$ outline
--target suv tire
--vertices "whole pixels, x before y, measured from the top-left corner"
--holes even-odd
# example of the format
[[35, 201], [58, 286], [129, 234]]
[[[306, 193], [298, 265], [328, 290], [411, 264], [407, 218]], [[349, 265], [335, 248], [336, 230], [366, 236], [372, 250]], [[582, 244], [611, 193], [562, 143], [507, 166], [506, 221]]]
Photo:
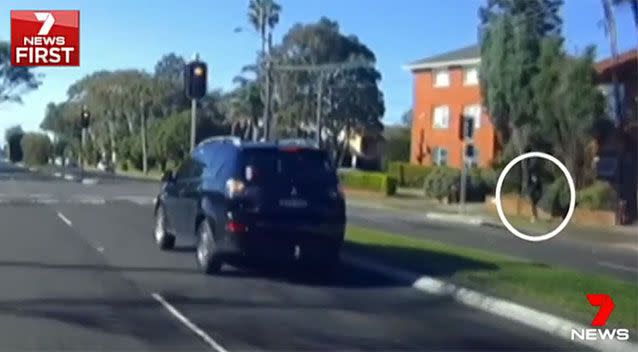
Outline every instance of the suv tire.
[[212, 229], [207, 220], [204, 220], [199, 223], [197, 230], [196, 262], [201, 271], [206, 274], [214, 274], [220, 271], [223, 263], [216, 252], [216, 246]]
[[171, 234], [166, 231], [166, 222], [165, 213], [162, 205], [160, 204], [155, 214], [155, 222], [154, 235], [155, 241], [159, 248], [163, 250], [169, 250], [174, 248], [175, 244], [175, 236]]

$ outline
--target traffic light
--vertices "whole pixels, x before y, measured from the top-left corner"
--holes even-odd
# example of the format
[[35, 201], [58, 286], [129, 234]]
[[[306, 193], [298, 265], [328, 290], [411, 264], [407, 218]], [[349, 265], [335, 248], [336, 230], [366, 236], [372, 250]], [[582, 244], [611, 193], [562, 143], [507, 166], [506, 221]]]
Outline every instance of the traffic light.
[[474, 117], [470, 116], [462, 115], [461, 120], [461, 132], [460, 139], [463, 140], [471, 140], [473, 139], [475, 120], [474, 122]]
[[89, 127], [90, 123], [90, 113], [85, 105], [82, 109], [81, 115], [80, 118], [80, 122], [81, 128], [85, 129]]
[[465, 155], [466, 159], [470, 160], [474, 158], [475, 154], [475, 148], [473, 144], [467, 144], [465, 147]]
[[184, 77], [185, 90], [186, 96], [190, 99], [200, 99], [206, 95], [207, 87], [207, 66], [205, 63], [198, 61], [193, 61], [185, 66]]

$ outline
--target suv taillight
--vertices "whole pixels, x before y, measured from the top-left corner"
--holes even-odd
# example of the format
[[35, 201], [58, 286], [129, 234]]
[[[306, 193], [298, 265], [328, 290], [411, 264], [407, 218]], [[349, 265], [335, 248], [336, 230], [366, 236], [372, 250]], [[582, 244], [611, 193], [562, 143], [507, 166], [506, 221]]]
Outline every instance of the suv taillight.
[[242, 181], [234, 179], [229, 179], [226, 183], [226, 187], [227, 195], [231, 198], [241, 194], [244, 190], [245, 189], [245, 185]]

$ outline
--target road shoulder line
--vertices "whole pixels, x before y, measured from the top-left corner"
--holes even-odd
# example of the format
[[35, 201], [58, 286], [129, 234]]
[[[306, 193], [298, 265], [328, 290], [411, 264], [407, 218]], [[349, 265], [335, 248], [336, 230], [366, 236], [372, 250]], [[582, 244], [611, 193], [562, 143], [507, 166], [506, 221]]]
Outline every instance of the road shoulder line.
[[151, 296], [163, 306], [167, 310], [178, 320], [196, 334], [216, 351], [219, 352], [229, 352], [211, 337], [205, 332], [187, 318], [168, 302], [158, 293], [152, 293]]
[[[570, 341], [571, 329], [586, 329], [590, 327], [550, 314], [503, 299], [494, 297], [430, 276], [424, 276], [405, 270], [385, 265], [364, 257], [344, 253], [342, 257], [343, 261], [351, 265], [387, 276], [403, 282], [409, 283], [417, 290], [430, 294], [450, 297], [460, 304], [511, 320], [547, 333], [553, 336]], [[575, 340], [575, 342], [600, 351], [611, 351], [626, 352], [638, 350], [638, 344], [609, 340], [587, 341]]]

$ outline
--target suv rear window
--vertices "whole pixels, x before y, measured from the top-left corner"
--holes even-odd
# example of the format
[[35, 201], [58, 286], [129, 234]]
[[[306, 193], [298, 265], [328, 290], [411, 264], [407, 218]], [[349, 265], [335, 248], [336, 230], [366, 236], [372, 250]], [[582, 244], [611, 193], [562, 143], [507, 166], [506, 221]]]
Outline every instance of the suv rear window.
[[243, 155], [244, 167], [250, 167], [254, 181], [259, 183], [285, 180], [289, 180], [315, 182], [319, 181], [328, 182], [336, 182], [336, 173], [330, 162], [326, 152], [320, 150], [297, 148], [289, 149], [262, 149], [244, 150]]

